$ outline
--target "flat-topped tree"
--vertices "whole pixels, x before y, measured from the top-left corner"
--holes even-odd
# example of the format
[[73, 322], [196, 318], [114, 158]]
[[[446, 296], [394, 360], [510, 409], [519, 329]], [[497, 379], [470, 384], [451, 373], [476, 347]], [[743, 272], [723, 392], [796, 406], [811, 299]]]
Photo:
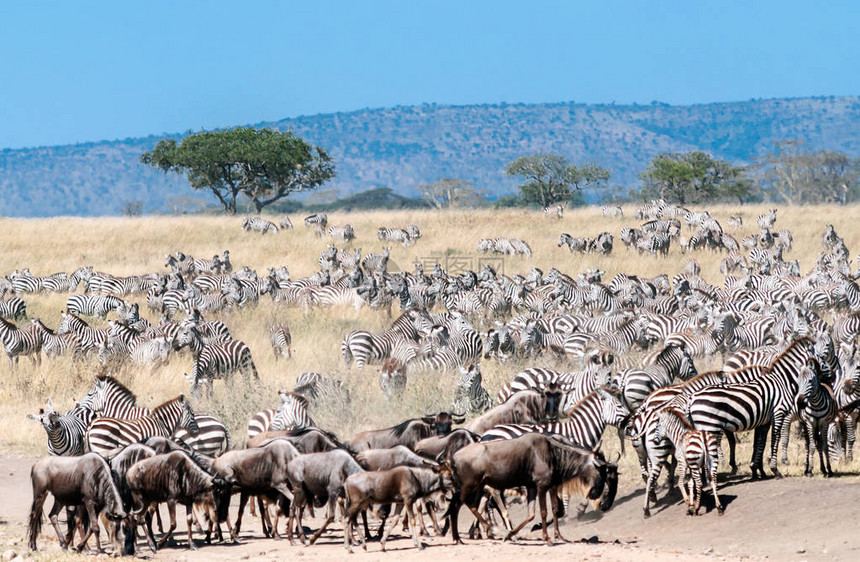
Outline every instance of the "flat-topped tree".
[[172, 171], [186, 175], [193, 189], [210, 189], [228, 213], [235, 214], [237, 198], [240, 194], [246, 196], [259, 212], [266, 206], [294, 193], [316, 189], [335, 175], [335, 163], [324, 148], [311, 145], [292, 133], [248, 127], [241, 127], [227, 130], [197, 133], [187, 136], [178, 143], [175, 139], [162, 139], [152, 150], [140, 156], [141, 163], [158, 167], [165, 172]]
[[561, 155], [550, 153], [548, 154], [535, 154], [521, 157], [510, 163], [505, 170], [505, 175], [522, 177], [525, 181], [519, 188], [523, 202], [530, 205], [536, 204], [544, 207], [558, 203], [573, 203], [579, 201], [581, 196], [578, 192], [585, 188], [605, 186], [611, 176], [609, 171], [593, 163], [588, 163], [581, 166], [572, 165]]

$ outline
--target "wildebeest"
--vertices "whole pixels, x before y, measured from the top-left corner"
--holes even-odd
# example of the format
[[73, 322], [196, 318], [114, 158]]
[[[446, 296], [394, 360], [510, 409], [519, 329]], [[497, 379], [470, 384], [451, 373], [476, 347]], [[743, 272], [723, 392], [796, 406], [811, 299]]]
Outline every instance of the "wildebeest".
[[326, 452], [301, 455], [289, 462], [287, 472], [293, 488], [293, 499], [290, 509], [290, 517], [288, 527], [288, 536], [292, 545], [293, 524], [297, 523], [300, 539], [304, 542], [305, 536], [301, 521], [301, 513], [306, 505], [318, 505], [327, 504], [326, 519], [310, 540], [310, 544], [314, 543], [335, 518], [335, 508], [337, 500], [343, 496], [343, 484], [349, 476], [364, 471], [347, 451], [339, 450]]
[[[300, 455], [297, 449], [286, 440], [278, 439], [262, 447], [227, 452], [214, 460], [212, 470], [225, 480], [234, 486], [234, 490], [241, 493], [239, 509], [235, 525], [231, 527], [228, 518], [227, 523], [232, 539], [235, 540], [240, 530], [243, 511], [249, 497], [255, 495], [264, 496], [277, 503], [282, 513], [286, 516], [288, 508], [287, 501], [292, 499], [292, 493], [287, 484], [288, 475], [287, 470], [288, 463]], [[262, 512], [264, 534], [268, 537], [270, 530], [267, 516]], [[276, 518], [275, 524], [271, 529], [275, 537], [279, 537]]]
[[617, 466], [604, 460], [600, 453], [572, 445], [556, 437], [539, 434], [529, 434], [516, 439], [472, 444], [454, 454], [451, 465], [459, 490], [452, 499], [448, 513], [455, 543], [461, 543], [456, 522], [460, 506], [465, 503], [488, 534], [490, 526], [477, 510], [486, 485], [501, 491], [511, 488], [526, 487], [529, 514], [521, 524], [508, 532], [506, 539], [513, 536], [535, 517], [535, 499], [539, 499], [543, 539], [551, 545], [546, 526], [546, 495], [549, 491], [552, 501], [555, 537], [561, 539], [557, 517], [555, 488], [566, 482], [576, 479], [581, 481], [580, 489], [588, 490], [587, 497], [592, 500], [600, 499], [599, 509], [605, 511], [611, 508], [617, 489]]
[[464, 417], [446, 412], [433, 413], [420, 418], [409, 419], [393, 427], [377, 430], [364, 431], [357, 434], [346, 444], [348, 449], [356, 453], [369, 449], [382, 449], [389, 448], [399, 445], [403, 445], [411, 449], [417, 442], [434, 434], [443, 435], [450, 434], [452, 423], [463, 423]]
[[447, 435], [443, 436], [434, 435], [424, 439], [415, 444], [413, 450], [419, 455], [437, 460], [448, 459], [453, 453], [470, 444], [480, 440], [480, 436], [464, 428], [457, 428]]
[[[399, 522], [404, 510], [407, 515], [414, 545], [421, 549], [417, 535], [416, 513], [413, 508], [415, 501], [440, 491], [450, 490], [453, 486], [453, 478], [450, 469], [446, 466], [430, 469], [401, 466], [388, 470], [355, 474], [347, 478], [344, 484], [344, 492], [348, 508], [344, 521], [344, 544], [351, 553], [353, 530], [357, 516], [372, 504], [387, 504], [398, 503], [403, 505], [403, 510], [398, 512], [380, 540], [383, 552], [389, 534]], [[362, 547], [366, 548], [365, 536], [360, 534]]]
[[[220, 477], [211, 475], [193, 461], [187, 453], [175, 451], [165, 455], [158, 455], [141, 460], [130, 467], [126, 474], [126, 479], [133, 501], [135, 518], [145, 514], [147, 521], [145, 528], [147, 542], [153, 552], [166, 543], [176, 528], [176, 503], [185, 505], [189, 548], [193, 550], [197, 549], [192, 536], [192, 509], [194, 504], [200, 505], [208, 516], [209, 526], [206, 535], [207, 543], [210, 539], [213, 524], [219, 520], [219, 515], [225, 514], [229, 503], [229, 492], [230, 484]], [[148, 513], [149, 505], [157, 502], [167, 502], [170, 521], [170, 527], [167, 533], [156, 543], [152, 534], [150, 517]]]
[[292, 443], [300, 453], [308, 453], [323, 452], [346, 447], [339, 442], [334, 434], [312, 427], [305, 427], [296, 429], [271, 431], [260, 433], [247, 442], [246, 447], [251, 448], [261, 447], [277, 439], [282, 439]]
[[[59, 527], [58, 514], [63, 506], [81, 506], [86, 509], [88, 520], [88, 529], [81, 539], [77, 550], [82, 550], [91, 534], [95, 535], [97, 552], [102, 552], [99, 536], [99, 514], [104, 513], [109, 520], [118, 522], [127, 516], [119, 493], [112, 478], [110, 466], [100, 455], [90, 453], [79, 457], [45, 457], [36, 462], [31, 469], [31, 479], [33, 491], [33, 500], [30, 511], [28, 529], [29, 549], [36, 551], [36, 540], [41, 528], [43, 505], [49, 492], [54, 496], [54, 504], [48, 516], [57, 534], [60, 546], [65, 550], [73, 538], [73, 528], [64, 539]], [[121, 532], [117, 532], [115, 539], [119, 540]]]
[[472, 420], [468, 428], [472, 432], [481, 435], [488, 429], [497, 425], [514, 423], [516, 424], [541, 423], [546, 420], [555, 420], [558, 416], [558, 409], [562, 394], [557, 388], [552, 388], [542, 392], [529, 390], [516, 393], [505, 402], [491, 409], [482, 415]]
[[362, 452], [356, 455], [356, 460], [363, 469], [371, 471], [388, 470], [400, 466], [406, 466], [424, 468], [430, 468], [439, 465], [434, 461], [430, 460], [417, 454], [404, 446], [399, 445], [392, 448], [382, 449], [370, 449]]

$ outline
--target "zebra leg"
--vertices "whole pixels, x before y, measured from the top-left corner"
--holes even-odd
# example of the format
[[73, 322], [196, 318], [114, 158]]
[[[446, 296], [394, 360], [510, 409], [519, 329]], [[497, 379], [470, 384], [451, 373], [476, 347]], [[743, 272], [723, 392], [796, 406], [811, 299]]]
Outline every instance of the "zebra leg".
[[814, 459], [814, 451], [812, 447], [815, 440], [815, 433], [813, 424], [805, 420], [800, 420], [803, 426], [806, 449], [805, 462], [805, 467], [804, 476], [809, 477], [813, 477]]
[[853, 462], [853, 449], [856, 436], [856, 420], [854, 417], [853, 413], [850, 413], [845, 416], [846, 437], [845, 442], [846, 462]]
[[830, 456], [829, 445], [827, 438], [826, 429], [821, 427], [823, 424], [816, 424], [815, 429], [820, 468], [822, 473], [825, 477], [831, 477], [833, 474], [830, 464]]
[[[771, 452], [769, 460], [769, 466], [775, 478], [782, 478], [780, 470], [779, 472], [777, 458], [779, 445], [781, 440], [782, 433], [788, 433], [788, 428], [790, 425], [790, 416], [784, 418], [775, 415], [771, 428]], [[788, 422], [789, 426], [786, 427], [786, 422]]]
[[753, 452], [750, 464], [750, 468], [752, 473], [752, 479], [764, 478], [763, 461], [763, 455], [766, 444], [767, 433], [769, 428], [765, 425], [754, 429], [754, 445]]
[[[780, 462], [784, 465], [789, 465], [788, 450], [791, 422], [791, 417], [787, 416], [781, 431], [779, 447], [781, 450]], [[798, 428], [800, 434], [804, 434], [805, 432], [803, 425], [805, 423], [801, 419]]]
[[730, 474], [733, 475], [737, 473], [738, 467], [735, 454], [736, 452], [736, 437], [733, 432], [727, 430], [722, 433], [725, 435], [729, 448], [729, 456]]
[[652, 467], [646, 484], [644, 510], [644, 517], [650, 517], [651, 514], [649, 505], [657, 480], [662, 469], [662, 461], [652, 462]]

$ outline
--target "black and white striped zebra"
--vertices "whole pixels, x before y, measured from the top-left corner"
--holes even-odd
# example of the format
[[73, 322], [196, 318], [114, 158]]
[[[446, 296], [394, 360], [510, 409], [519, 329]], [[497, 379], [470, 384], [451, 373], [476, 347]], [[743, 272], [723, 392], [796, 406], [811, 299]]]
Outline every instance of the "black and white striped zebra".
[[799, 417], [804, 430], [806, 442], [806, 457], [805, 476], [812, 476], [814, 463], [814, 453], [817, 449], [819, 456], [819, 464], [822, 474], [829, 477], [833, 474], [830, 463], [830, 456], [828, 436], [828, 427], [835, 418], [838, 412], [838, 402], [831, 389], [825, 385], [820, 383], [817, 371], [806, 364], [800, 371], [798, 379], [798, 390], [796, 398]]
[[359, 369], [368, 364], [380, 363], [389, 356], [396, 342], [403, 337], [402, 333], [390, 330], [380, 333], [373, 333], [361, 330], [356, 330], [349, 333], [344, 339], [341, 347], [342, 355], [347, 366], [354, 362]]
[[88, 391], [85, 397], [80, 401], [79, 406], [98, 413], [102, 416], [119, 419], [138, 419], [150, 415], [151, 411], [145, 407], [137, 406], [134, 393], [113, 377], [96, 375], [94, 384]]
[[291, 346], [292, 340], [289, 328], [284, 323], [276, 323], [269, 327], [270, 339], [276, 361], [282, 357], [289, 360], [292, 356]]
[[248, 383], [252, 377], [256, 380], [259, 376], [249, 348], [244, 342], [233, 339], [227, 341], [205, 342], [203, 337], [197, 328], [193, 326], [188, 326], [179, 333], [177, 344], [180, 348], [188, 346], [192, 351], [194, 359], [191, 376], [187, 378], [191, 384], [192, 394], [197, 394], [201, 384], [207, 384], [207, 392], [211, 394], [214, 378], [224, 378], [229, 380], [234, 372], [241, 372]]
[[544, 216], [547, 218], [554, 218], [559, 219], [563, 218], [564, 210], [563, 205], [559, 204], [554, 206], [544, 206]]
[[355, 238], [355, 233], [352, 225], [347, 224], [342, 226], [332, 226], [328, 228], [327, 233], [329, 237], [348, 242]]
[[72, 292], [77, 289], [78, 285], [82, 282], [89, 280], [93, 273], [93, 266], [78, 267], [72, 274], [67, 277], [48, 277], [43, 279], [42, 286], [42, 290], [53, 292]]
[[68, 355], [77, 356], [81, 351], [81, 345], [79, 336], [74, 333], [70, 333], [59, 335], [49, 328], [38, 318], [31, 320], [35, 330], [40, 332], [42, 340], [42, 349], [48, 358], [54, 358], [61, 355]]
[[759, 228], [764, 229], [768, 229], [773, 228], [776, 221], [777, 209], [769, 209], [768, 213], [761, 214], [757, 217], [756, 222]]
[[26, 419], [41, 423], [47, 435], [47, 446], [49, 454], [59, 456], [76, 456], [83, 455], [85, 451], [85, 435], [88, 423], [93, 419], [94, 415], [92, 411], [87, 409], [76, 408], [64, 415], [60, 415], [54, 410], [53, 401], [49, 398], [45, 409], [40, 409], [39, 414], [28, 414]]
[[275, 411], [270, 430], [284, 430], [297, 429], [307, 427], [316, 427], [308, 412], [308, 407], [309, 403], [307, 398], [299, 394], [292, 392], [279, 391], [281, 403]]
[[291, 230], [294, 228], [293, 224], [291, 220], [288, 216], [284, 215], [279, 220], [279, 225], [282, 230]]
[[107, 296], [82, 294], [74, 294], [67, 299], [66, 306], [66, 312], [78, 315], [95, 316], [99, 318], [104, 319], [109, 312], [116, 311], [124, 302], [117, 297], [108, 295]]
[[682, 380], [689, 380], [698, 374], [693, 361], [683, 345], [667, 344], [657, 357], [652, 365], [620, 371], [617, 376], [617, 386], [620, 388], [622, 399], [630, 411], [635, 411], [654, 390], [671, 385], [677, 377]]
[[304, 223], [306, 227], [318, 227], [324, 229], [328, 222], [328, 218], [326, 213], [317, 213], [308, 216], [304, 218]]
[[137, 419], [131, 420], [103, 417], [96, 418], [90, 425], [86, 433], [87, 447], [89, 451], [98, 453], [104, 456], [114, 449], [144, 440], [154, 436], [169, 437], [175, 433], [179, 428], [186, 428], [191, 435], [196, 435], [198, 430], [194, 412], [183, 394], [153, 409], [150, 415]]
[[377, 230], [377, 236], [380, 241], [388, 241], [400, 243], [404, 247], [408, 247], [412, 244], [412, 239], [406, 230], [398, 228], [379, 227]]
[[179, 427], [172, 436], [173, 439], [185, 445], [194, 451], [212, 457], [216, 457], [231, 449], [231, 444], [229, 432], [223, 422], [211, 414], [203, 412], [195, 412], [194, 417], [197, 427], [197, 433], [193, 436], [185, 427]]
[[479, 364], [470, 364], [468, 368], [460, 367], [460, 377], [455, 391], [453, 403], [453, 411], [467, 413], [473, 416], [481, 414], [493, 407], [492, 399], [482, 384], [482, 374]]
[[619, 205], [608, 205], [602, 207], [601, 211], [603, 217], [616, 218], [624, 218], [623, 208]]
[[27, 316], [25, 301], [19, 297], [14, 296], [6, 300], [0, 300], [0, 316], [13, 321], [26, 318]]
[[335, 378], [325, 376], [316, 372], [304, 372], [298, 376], [293, 389], [294, 393], [299, 394], [307, 398], [310, 403], [317, 405], [323, 403], [340, 407], [345, 407], [350, 401], [350, 395], [349, 390], [343, 381]]
[[259, 216], [245, 217], [242, 224], [243, 231], [248, 232], [254, 231], [259, 232], [264, 235], [268, 232], [278, 233], [279, 229], [274, 223]]
[[10, 322], [4, 318], [0, 317], [0, 340], [7, 355], [11, 370], [15, 370], [18, 365], [18, 360], [20, 356], [26, 356], [30, 358], [34, 365], [41, 364], [41, 354], [43, 342], [41, 331], [31, 324], [24, 328], [18, 328], [14, 323]]

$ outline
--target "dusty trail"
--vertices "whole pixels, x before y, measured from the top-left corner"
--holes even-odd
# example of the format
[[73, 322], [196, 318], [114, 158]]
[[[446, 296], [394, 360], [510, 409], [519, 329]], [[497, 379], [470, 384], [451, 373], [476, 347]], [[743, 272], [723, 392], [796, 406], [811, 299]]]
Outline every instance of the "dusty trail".
[[[524, 556], [536, 561], [556, 559], [659, 562], [671, 560], [733, 560], [755, 558], [778, 560], [818, 560], [851, 561], [860, 559], [860, 535], [856, 530], [860, 509], [860, 477], [847, 476], [831, 479], [797, 477], [756, 482], [742, 476], [720, 484], [721, 497], [727, 505], [725, 516], [719, 517], [712, 510], [697, 518], [685, 516], [678, 493], [659, 503], [650, 519], [642, 519], [642, 487], [627, 486], [621, 489], [614, 508], [602, 516], [588, 514], [583, 521], [562, 523], [562, 533], [573, 542], [548, 548], [539, 540], [540, 532], [525, 533], [519, 544], [467, 540], [465, 546], [452, 546], [448, 537], [424, 539], [429, 548], [417, 552], [406, 535], [393, 536], [386, 555], [381, 555], [378, 543], [371, 543], [367, 553], [359, 552], [348, 558], [343, 548], [339, 524], [314, 547], [291, 547], [288, 542], [261, 538], [258, 519], [247, 518], [243, 525], [242, 544], [203, 546], [195, 553], [184, 548], [184, 512], [180, 509], [178, 536], [183, 547], [168, 548], [158, 553], [156, 559], [200, 561], [251, 559], [281, 560], [294, 556], [320, 561], [353, 560], [423, 561], [492, 559], [498, 562], [521, 561]], [[26, 552], [25, 523], [31, 499], [29, 469], [35, 458], [0, 457], [0, 551]], [[46, 524], [39, 539], [41, 551], [56, 553], [59, 549], [51, 527]], [[464, 511], [461, 520], [467, 526], [472, 518]], [[522, 509], [515, 505], [513, 517], [522, 517]], [[706, 495], [703, 511], [712, 507]], [[591, 544], [579, 542], [593, 537], [597, 542]]]

